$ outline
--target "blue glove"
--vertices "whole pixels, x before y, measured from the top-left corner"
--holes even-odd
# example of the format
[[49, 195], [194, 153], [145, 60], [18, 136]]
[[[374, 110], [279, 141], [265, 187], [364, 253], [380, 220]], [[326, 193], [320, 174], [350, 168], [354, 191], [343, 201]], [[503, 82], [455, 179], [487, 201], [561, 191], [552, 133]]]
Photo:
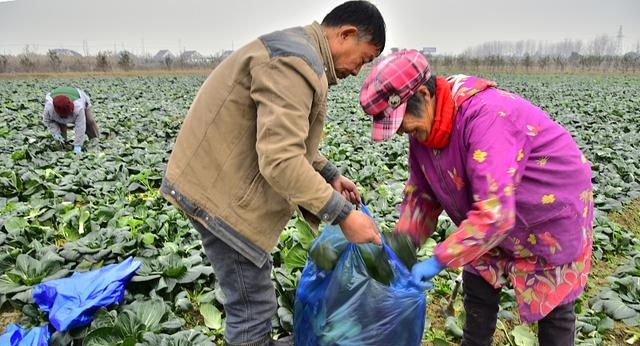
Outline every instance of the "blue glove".
[[424, 290], [431, 289], [433, 286], [431, 279], [444, 269], [442, 265], [435, 256], [424, 261], [416, 263], [411, 269], [413, 280], [420, 288]]
[[74, 145], [73, 152], [76, 153], [81, 153], [81, 146], [77, 145], [75, 147]]
[[54, 141], [55, 140], [59, 142], [64, 142], [64, 140], [61, 134], [53, 134]]

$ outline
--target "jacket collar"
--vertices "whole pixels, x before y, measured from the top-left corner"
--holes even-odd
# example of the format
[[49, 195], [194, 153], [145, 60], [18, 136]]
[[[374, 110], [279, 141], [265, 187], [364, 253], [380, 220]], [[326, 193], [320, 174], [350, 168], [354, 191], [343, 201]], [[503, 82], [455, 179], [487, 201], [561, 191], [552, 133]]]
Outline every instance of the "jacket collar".
[[337, 77], [328, 41], [322, 28], [320, 24], [316, 20], [312, 24], [305, 27], [305, 31], [311, 36], [316, 43], [316, 48], [320, 54], [323, 60], [324, 68], [327, 79], [329, 85], [333, 85], [337, 84]]

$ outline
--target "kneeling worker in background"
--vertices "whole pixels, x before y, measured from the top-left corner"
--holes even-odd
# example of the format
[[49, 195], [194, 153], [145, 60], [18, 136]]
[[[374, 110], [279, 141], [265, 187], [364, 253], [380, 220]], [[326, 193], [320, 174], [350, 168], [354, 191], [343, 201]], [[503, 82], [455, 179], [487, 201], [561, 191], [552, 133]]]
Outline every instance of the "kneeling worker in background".
[[63, 86], [56, 88], [46, 95], [43, 116], [43, 122], [52, 134], [54, 139], [63, 146], [67, 138], [67, 125], [73, 123], [74, 127], [75, 136], [73, 144], [73, 151], [79, 154], [82, 150], [82, 146], [85, 140], [85, 133], [90, 138], [99, 138], [99, 131], [95, 119], [90, 99], [85, 92], [77, 88]]

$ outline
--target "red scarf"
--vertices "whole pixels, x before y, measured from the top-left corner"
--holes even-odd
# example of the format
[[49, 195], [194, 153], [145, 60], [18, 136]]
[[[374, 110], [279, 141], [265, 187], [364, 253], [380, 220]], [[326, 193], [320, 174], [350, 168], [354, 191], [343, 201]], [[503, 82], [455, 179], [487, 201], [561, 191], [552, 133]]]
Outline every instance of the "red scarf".
[[432, 127], [428, 138], [423, 142], [427, 147], [435, 149], [441, 149], [447, 145], [449, 141], [453, 126], [453, 122], [455, 114], [455, 107], [452, 95], [451, 87], [445, 78], [441, 77], [436, 77], [436, 109]]

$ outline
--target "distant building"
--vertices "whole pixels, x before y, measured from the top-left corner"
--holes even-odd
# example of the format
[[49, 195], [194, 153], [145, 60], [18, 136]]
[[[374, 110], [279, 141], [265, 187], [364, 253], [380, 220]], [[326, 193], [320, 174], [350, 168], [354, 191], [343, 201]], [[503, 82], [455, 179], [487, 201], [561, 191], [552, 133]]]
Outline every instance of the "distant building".
[[203, 63], [207, 62], [207, 59], [202, 55], [196, 51], [194, 50], [188, 50], [190, 51], [185, 51], [180, 55], [180, 59], [183, 63], [194, 64]]
[[57, 48], [55, 49], [51, 49], [50, 51], [54, 52], [59, 57], [82, 57], [82, 55], [74, 50], [61, 48]]
[[436, 52], [436, 47], [423, 47], [421, 51], [422, 54], [424, 55], [428, 55], [435, 54]]
[[168, 58], [172, 60], [176, 59], [175, 58], [175, 55], [170, 52], [169, 50], [165, 49], [161, 50], [160, 50], [154, 55], [153, 60], [156, 61], [164, 61]]

